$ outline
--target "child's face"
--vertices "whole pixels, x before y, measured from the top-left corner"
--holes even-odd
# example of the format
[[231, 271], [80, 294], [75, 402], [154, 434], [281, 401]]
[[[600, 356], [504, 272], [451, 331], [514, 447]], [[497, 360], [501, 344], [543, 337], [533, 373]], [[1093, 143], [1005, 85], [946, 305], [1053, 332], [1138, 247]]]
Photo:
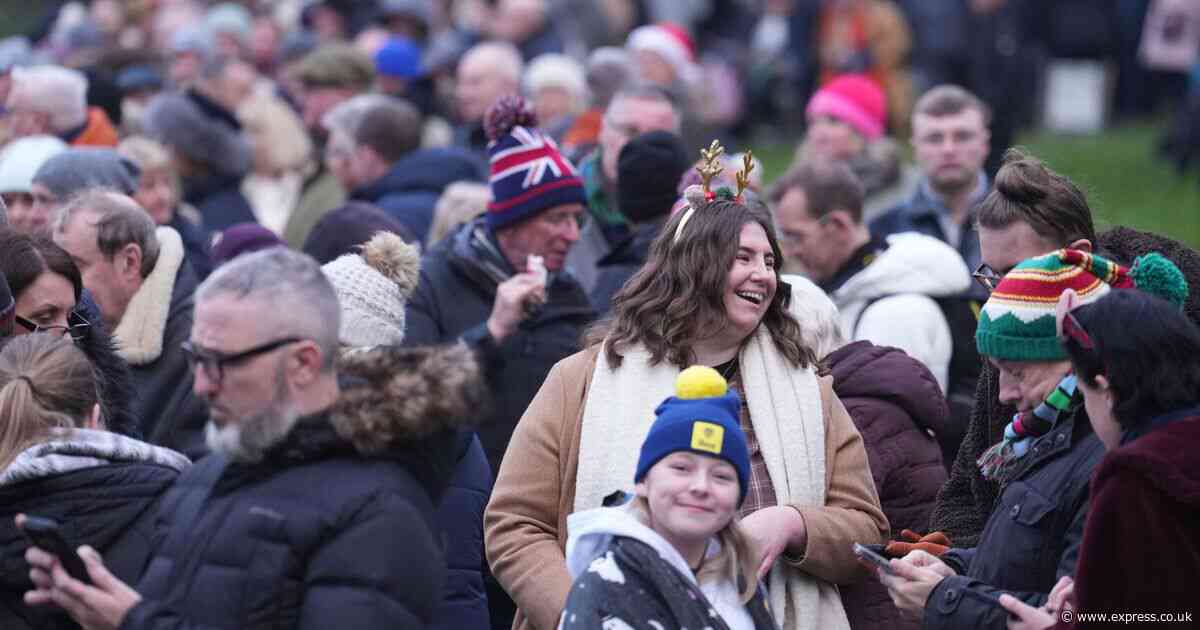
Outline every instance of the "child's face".
[[737, 473], [734, 467], [724, 460], [681, 450], [663, 458], [650, 469], [642, 482], [637, 485], [637, 495], [646, 498], [649, 505], [650, 527], [677, 547], [688, 547], [706, 541], [730, 523], [736, 509], [740, 491]]

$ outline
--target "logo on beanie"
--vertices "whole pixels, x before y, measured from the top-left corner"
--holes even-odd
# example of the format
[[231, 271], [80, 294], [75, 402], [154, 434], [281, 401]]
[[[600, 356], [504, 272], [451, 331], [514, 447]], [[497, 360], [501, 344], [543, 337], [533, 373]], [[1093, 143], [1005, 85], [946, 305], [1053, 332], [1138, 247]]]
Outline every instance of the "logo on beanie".
[[724, 428], [717, 424], [701, 421], [696, 421], [693, 425], [691, 444], [691, 449], [717, 454], [721, 454], [724, 434]]

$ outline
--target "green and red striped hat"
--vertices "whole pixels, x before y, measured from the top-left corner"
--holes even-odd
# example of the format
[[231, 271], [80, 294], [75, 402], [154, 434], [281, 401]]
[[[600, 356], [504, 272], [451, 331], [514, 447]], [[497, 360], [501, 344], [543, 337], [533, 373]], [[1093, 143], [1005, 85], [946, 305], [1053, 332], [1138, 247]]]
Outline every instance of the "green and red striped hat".
[[1064, 249], [1022, 261], [1001, 280], [982, 309], [976, 333], [976, 343], [980, 354], [997, 359], [1016, 361], [1064, 361], [1067, 356], [1057, 337], [1055, 310], [1060, 296], [1069, 288], [1075, 292], [1081, 305], [1093, 303], [1113, 289], [1138, 288], [1168, 300], [1181, 307], [1187, 297], [1188, 287], [1182, 272], [1161, 254], [1152, 253], [1138, 258], [1130, 269], [1103, 257], [1080, 250]]

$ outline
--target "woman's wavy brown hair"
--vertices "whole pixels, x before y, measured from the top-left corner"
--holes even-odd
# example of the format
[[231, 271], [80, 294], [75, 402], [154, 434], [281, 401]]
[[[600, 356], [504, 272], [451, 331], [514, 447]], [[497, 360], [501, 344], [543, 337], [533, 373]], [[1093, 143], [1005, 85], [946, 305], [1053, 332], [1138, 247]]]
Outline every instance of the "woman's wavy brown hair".
[[650, 354], [653, 365], [666, 361], [683, 369], [695, 362], [693, 342], [715, 335], [726, 323], [724, 300], [728, 274], [738, 252], [742, 226], [755, 222], [764, 229], [776, 261], [777, 291], [760, 325], [766, 327], [779, 351], [794, 366], [805, 368], [818, 362], [814, 351], [803, 344], [800, 324], [787, 309], [791, 299], [790, 285], [778, 279], [783, 258], [771, 217], [765, 206], [757, 202], [746, 204], [719, 199], [694, 212], [676, 243], [674, 237], [685, 212], [679, 212], [669, 220], [651, 246], [647, 261], [613, 298], [612, 316], [591, 327], [584, 337], [588, 346], [608, 340], [605, 347], [606, 359], [614, 369], [623, 361], [622, 351], [637, 344], [643, 345]]

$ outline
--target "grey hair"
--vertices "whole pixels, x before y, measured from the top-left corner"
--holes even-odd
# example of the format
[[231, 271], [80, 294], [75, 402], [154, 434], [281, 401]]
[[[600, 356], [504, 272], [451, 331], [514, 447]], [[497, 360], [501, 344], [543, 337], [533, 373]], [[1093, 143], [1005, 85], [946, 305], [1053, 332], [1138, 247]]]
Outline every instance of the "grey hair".
[[136, 244], [142, 252], [140, 274], [144, 279], [152, 272], [159, 258], [160, 246], [156, 231], [157, 226], [147, 212], [130, 197], [107, 188], [88, 188], [73, 197], [59, 210], [54, 229], [61, 233], [77, 212], [89, 212], [95, 215], [96, 240], [98, 249], [106, 258], [111, 259], [121, 249], [131, 243]]
[[501, 75], [510, 80], [514, 86], [519, 86], [524, 67], [524, 63], [520, 52], [514, 45], [507, 42], [493, 41], [486, 41], [472, 47], [465, 53], [460, 61], [460, 66], [470, 60], [478, 58], [487, 60], [494, 72]]
[[674, 123], [670, 131], [678, 135], [681, 130], [682, 118], [679, 105], [669, 91], [662, 87], [648, 82], [638, 82], [624, 87], [614, 95], [605, 112], [604, 119], [609, 120], [615, 116], [614, 112], [625, 106], [625, 101], [632, 99], [663, 102], [670, 105], [674, 114]]
[[398, 99], [380, 93], [369, 93], [355, 96], [335, 106], [322, 116], [321, 123], [330, 133], [337, 131], [345, 134], [359, 144], [358, 132], [368, 114], [374, 110], [390, 107], [394, 107]]
[[585, 74], [593, 105], [602, 109], [606, 109], [617, 92], [629, 82], [634, 75], [633, 62], [631, 55], [624, 48], [608, 46], [595, 49], [587, 58]]
[[316, 260], [305, 254], [278, 247], [242, 255], [216, 269], [195, 291], [195, 300], [198, 304], [220, 295], [231, 295], [238, 299], [252, 300], [264, 306], [264, 315], [281, 336], [289, 335], [313, 340], [321, 350], [323, 370], [333, 370], [339, 346], [340, 308], [335, 291]]
[[88, 79], [81, 72], [60, 66], [43, 65], [23, 68], [14, 68], [12, 74], [13, 80], [12, 93], [19, 95], [21, 100], [26, 106], [49, 115], [51, 127], [57, 132], [64, 132], [84, 124], [87, 119], [86, 93], [88, 86]]

